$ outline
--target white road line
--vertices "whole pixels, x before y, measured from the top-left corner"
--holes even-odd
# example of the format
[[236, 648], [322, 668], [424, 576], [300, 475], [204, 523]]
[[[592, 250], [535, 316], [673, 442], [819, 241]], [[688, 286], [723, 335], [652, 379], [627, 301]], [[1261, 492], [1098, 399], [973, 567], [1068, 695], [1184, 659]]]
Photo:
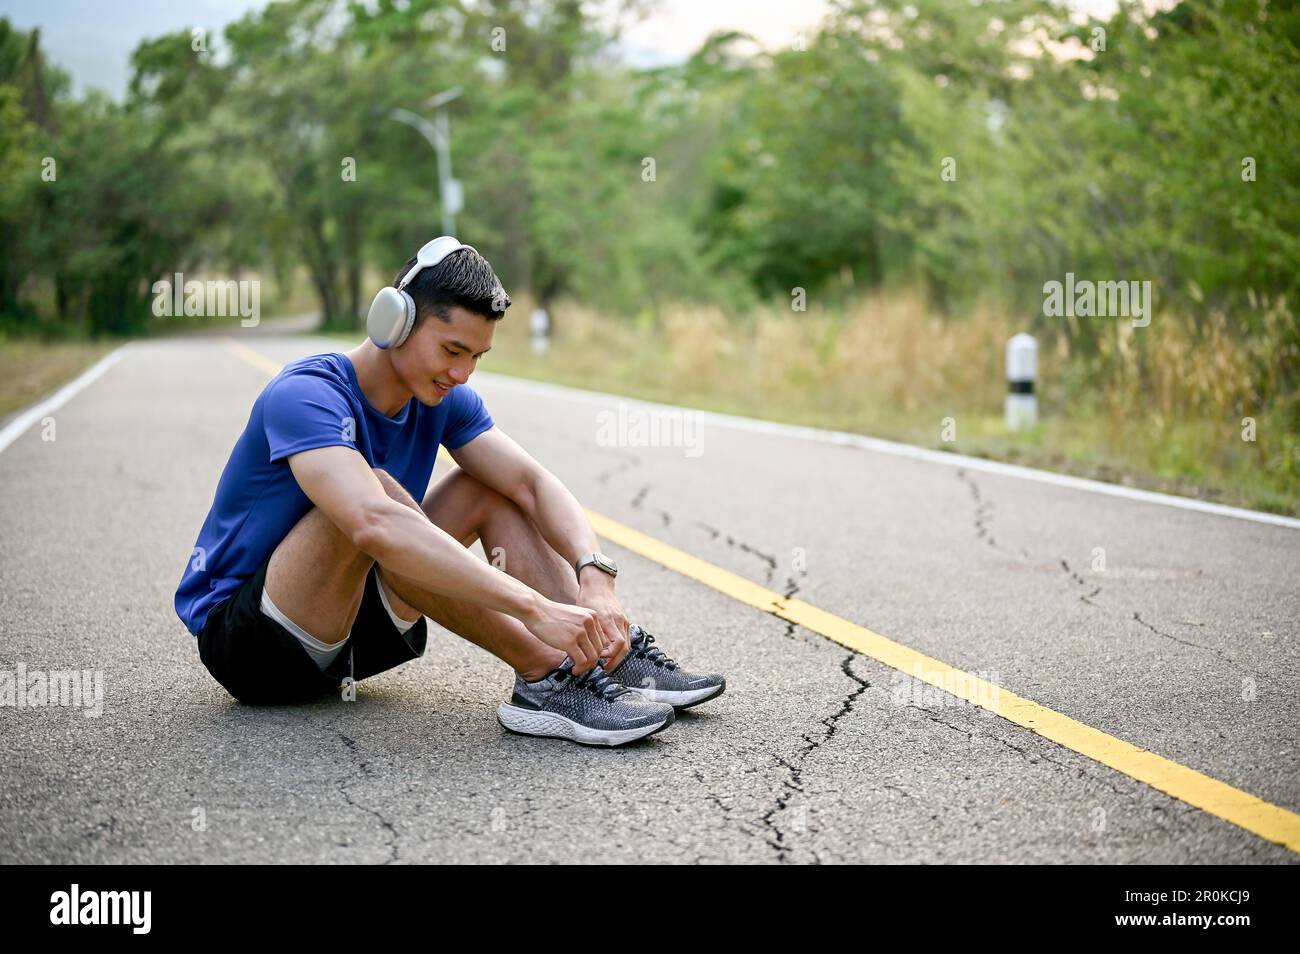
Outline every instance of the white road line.
[[101, 359], [94, 365], [46, 399], [19, 413], [0, 433], [0, 452], [2, 452], [29, 428], [32, 424], [66, 404], [69, 400], [100, 377], [110, 368], [124, 357], [132, 344], [128, 343], [120, 346]]
[[[952, 453], [943, 452], [851, 433], [767, 421], [707, 411], [696, 411], [702, 421], [730, 429], [849, 447], [892, 456], [934, 463], [1148, 503], [1300, 530], [1300, 519], [1128, 487]], [[564, 398], [575, 402], [604, 407], [621, 402], [644, 409], [679, 411], [692, 409], [644, 401], [570, 387], [481, 371], [475, 376], [492, 385]]]

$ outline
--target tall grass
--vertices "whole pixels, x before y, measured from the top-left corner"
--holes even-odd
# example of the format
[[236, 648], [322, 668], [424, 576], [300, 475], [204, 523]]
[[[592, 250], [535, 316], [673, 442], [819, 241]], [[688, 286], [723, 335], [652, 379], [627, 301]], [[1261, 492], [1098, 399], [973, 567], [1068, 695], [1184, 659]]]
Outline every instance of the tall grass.
[[[671, 403], [863, 433], [1282, 512], [1300, 511], [1300, 443], [1295, 432], [1295, 398], [1260, 407], [1258, 393], [1277, 393], [1260, 376], [1282, 374], [1289, 355], [1274, 353], [1280, 334], [1241, 335], [1227, 313], [1209, 309], [1192, 322], [1155, 314], [1146, 329], [1118, 319], [1085, 319], [1111, 322], [1091, 355], [1071, 351], [1064, 329], [1039, 329], [1041, 424], [1029, 432], [1007, 434], [1002, 422], [1005, 342], [1028, 325], [993, 307], [973, 307], [966, 313], [942, 319], [915, 290], [897, 289], [867, 295], [840, 309], [799, 312], [771, 307], [732, 318], [717, 308], [678, 306], [664, 310], [657, 321], [628, 322], [575, 302], [561, 302], [554, 308], [555, 334], [547, 355], [531, 353], [527, 318], [534, 304], [522, 295], [498, 330], [494, 350], [479, 367]], [[1285, 302], [1261, 303], [1249, 318], [1253, 328], [1290, 325]], [[1243, 418], [1254, 418], [1254, 441], [1243, 439]], [[957, 439], [944, 441], [945, 418], [953, 418]]]

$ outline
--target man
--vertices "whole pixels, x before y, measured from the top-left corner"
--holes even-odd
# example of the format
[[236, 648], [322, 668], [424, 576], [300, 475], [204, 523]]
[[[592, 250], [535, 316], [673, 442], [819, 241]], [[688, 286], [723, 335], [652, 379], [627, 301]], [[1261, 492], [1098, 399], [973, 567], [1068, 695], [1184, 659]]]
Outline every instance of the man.
[[[235, 698], [250, 704], [290, 703], [317, 697], [423, 655], [427, 641], [426, 616], [504, 660], [516, 673], [513, 696], [497, 710], [500, 723], [511, 731], [599, 745], [620, 745], [659, 731], [673, 722], [674, 710], [712, 699], [726, 689], [722, 675], [687, 673], [653, 643], [656, 638], [628, 621], [613, 590], [618, 567], [598, 551], [597, 538], [573, 494], [496, 426], [478, 395], [466, 385], [510, 302], [488, 261], [446, 235], [423, 247], [372, 304], [367, 340], [349, 352], [312, 355], [288, 364], [261, 392], [230, 457], [175, 597], [176, 613], [197, 638], [202, 663]], [[426, 493], [439, 444], [445, 446], [459, 466]], [[466, 550], [478, 539], [488, 554], [504, 555], [503, 573]]]

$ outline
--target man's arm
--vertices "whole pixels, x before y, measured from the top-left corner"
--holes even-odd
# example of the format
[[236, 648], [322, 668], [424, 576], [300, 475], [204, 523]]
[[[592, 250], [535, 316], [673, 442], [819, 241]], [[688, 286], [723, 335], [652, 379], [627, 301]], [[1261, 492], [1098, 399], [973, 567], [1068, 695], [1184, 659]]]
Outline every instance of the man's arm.
[[[514, 502], [535, 524], [548, 544], [573, 567], [583, 555], [600, 550], [598, 539], [580, 504], [563, 483], [496, 426], [449, 453], [468, 474]], [[586, 566], [579, 577], [579, 605], [596, 611], [604, 636], [610, 644], [603, 654], [608, 659], [607, 667], [611, 672], [623, 660], [628, 650], [628, 621], [614, 593], [614, 578], [594, 566]]]
[[361, 454], [347, 446], [327, 446], [292, 455], [286, 458], [302, 490], [358, 548], [394, 573], [411, 580], [430, 592], [462, 599], [518, 618], [540, 640], [569, 654], [578, 673], [595, 666], [604, 642], [595, 612], [549, 600], [525, 584], [486, 565], [419, 512], [391, 498]]

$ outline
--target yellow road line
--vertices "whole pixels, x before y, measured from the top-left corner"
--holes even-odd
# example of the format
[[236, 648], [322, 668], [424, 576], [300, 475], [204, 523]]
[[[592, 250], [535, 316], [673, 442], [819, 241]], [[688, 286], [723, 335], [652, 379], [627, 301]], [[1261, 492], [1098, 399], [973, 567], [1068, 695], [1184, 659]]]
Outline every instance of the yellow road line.
[[1292, 851], [1300, 852], [1300, 816], [1220, 781], [1096, 729], [798, 599], [787, 598], [593, 511], [586, 512], [599, 536], [744, 603], [822, 635], [897, 670], [971, 702], [1052, 741]]
[[257, 351], [231, 338], [227, 338], [222, 340], [226, 347], [249, 363], [265, 371], [273, 376], [279, 373], [283, 366]]
[[[804, 627], [894, 669], [990, 711], [1037, 734], [1274, 843], [1300, 853], [1300, 816], [1227, 784], [1096, 729], [801, 600], [786, 597], [588, 509], [587, 514], [598, 535], [626, 549], [759, 610]], [[250, 363], [275, 375], [282, 367], [267, 357], [230, 339], [226, 346]]]

